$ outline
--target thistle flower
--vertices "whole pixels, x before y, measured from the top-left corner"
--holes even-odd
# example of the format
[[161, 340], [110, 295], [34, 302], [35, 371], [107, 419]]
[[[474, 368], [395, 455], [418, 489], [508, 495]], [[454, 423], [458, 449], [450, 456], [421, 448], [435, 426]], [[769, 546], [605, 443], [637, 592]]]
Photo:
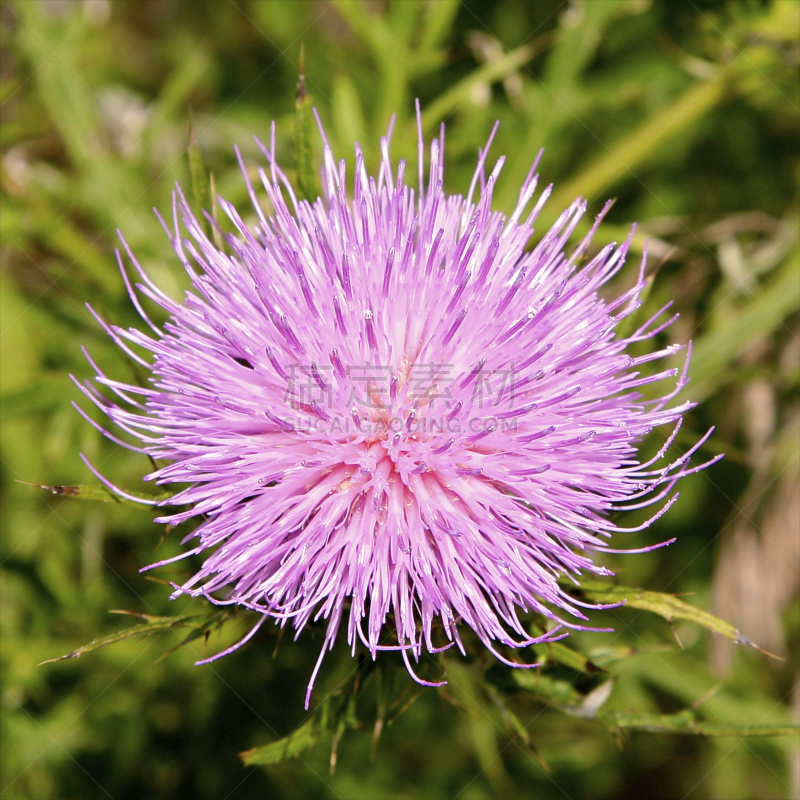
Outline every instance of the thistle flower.
[[[677, 375], [677, 369], [643, 375], [640, 366], [680, 350], [674, 345], [632, 358], [628, 346], [650, 339], [669, 325], [666, 307], [628, 336], [615, 336], [616, 326], [638, 308], [645, 285], [643, 258], [636, 286], [610, 303], [597, 292], [624, 264], [630, 240], [584, 259], [595, 226], [570, 254], [564, 251], [587, 206], [577, 199], [529, 251], [534, 222], [552, 189], [548, 186], [535, 202], [537, 163], [526, 177], [510, 218], [490, 209], [502, 157], [486, 178], [487, 142], [466, 197], [443, 193], [444, 132], [430, 144], [430, 175], [425, 183], [420, 129], [418, 190], [407, 186], [404, 160], [394, 169], [385, 137], [377, 180], [368, 175], [358, 146], [352, 189], [347, 188], [345, 162], [336, 163], [324, 133], [323, 195], [313, 203], [299, 200], [276, 161], [274, 124], [266, 171], [258, 172], [272, 212], [265, 211], [242, 167], [258, 222], [249, 227], [231, 204], [219, 201], [235, 230], [224, 253], [209, 239], [178, 188], [168, 235], [193, 284], [181, 305], [159, 290], [121, 240], [141, 280], [136, 289], [170, 314], [162, 328], [149, 320], [117, 254], [131, 299], [153, 334], [101, 324], [119, 347], [151, 373], [149, 388], [119, 383], [98, 370], [96, 381], [116, 394], [113, 403], [88, 382], [80, 387], [122, 430], [140, 439], [141, 448], [113, 439], [164, 464], [146, 478], [158, 484], [190, 484], [168, 502], [189, 508], [156, 519], [171, 524], [200, 521], [186, 539], [197, 543], [174, 560], [203, 553], [202, 568], [174, 592], [253, 609], [262, 615], [243, 643], [269, 618], [300, 631], [311, 620], [327, 620], [324, 644], [309, 684], [306, 705], [326, 649], [332, 648], [344, 615], [353, 652], [359, 639], [372, 655], [397, 648], [415, 680], [411, 659], [455, 644], [464, 652], [459, 628], [466, 624], [499, 660], [521, 667], [500, 651], [564, 637], [565, 629], [585, 627], [580, 604], [559, 585], [558, 578], [611, 573], [593, 560], [596, 552], [611, 552], [609, 537], [626, 530], [608, 519], [610, 512], [658, 504], [652, 518], [629, 531], [641, 531], [673, 505], [675, 481], [701, 467], [688, 468], [688, 459], [711, 432], [685, 454], [663, 463], [690, 403], [669, 404], [686, 383], [686, 367], [663, 398], [646, 401], [638, 387]], [[664, 447], [646, 463], [637, 459], [637, 445], [653, 428], [672, 426]], [[518, 613], [534, 611], [553, 622], [547, 633], [532, 637]]]

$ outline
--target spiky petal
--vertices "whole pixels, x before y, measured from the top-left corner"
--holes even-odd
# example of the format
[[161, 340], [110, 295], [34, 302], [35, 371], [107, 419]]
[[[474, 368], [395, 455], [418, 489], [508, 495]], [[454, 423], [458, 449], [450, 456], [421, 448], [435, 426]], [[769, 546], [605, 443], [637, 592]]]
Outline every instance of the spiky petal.
[[[169, 236], [193, 283], [182, 305], [161, 292], [125, 248], [141, 279], [136, 289], [170, 314], [162, 328], [145, 318], [153, 334], [104, 326], [117, 343], [152, 372], [147, 389], [97, 377], [121, 402], [109, 402], [89, 383], [83, 390], [121, 429], [139, 438], [143, 452], [166, 464], [147, 477], [159, 484], [191, 484], [170, 501], [189, 508], [158, 519], [171, 524], [202, 520], [189, 536], [205, 559], [199, 572], [175, 591], [252, 609], [300, 631], [312, 618], [328, 620], [324, 650], [332, 646], [346, 610], [347, 638], [354, 650], [359, 639], [374, 657], [380, 649], [400, 649], [413, 676], [410, 658], [460, 642], [459, 624], [470, 626], [488, 649], [509, 664], [496, 645], [514, 648], [563, 636], [562, 627], [581, 627], [586, 616], [557, 582], [559, 577], [610, 573], [592, 559], [618, 529], [608, 512], [658, 503], [655, 519], [673, 503], [675, 481], [691, 472], [688, 453], [662, 464], [669, 443], [646, 464], [637, 459], [637, 445], [654, 427], [678, 427], [689, 403], [669, 406], [686, 381], [685, 368], [666, 397], [646, 402], [637, 388], [674, 375], [674, 369], [642, 375], [639, 365], [676, 353], [676, 345], [634, 358], [626, 350], [665, 328], [664, 310], [628, 337], [616, 337], [615, 326], [638, 308], [644, 284], [644, 260], [636, 286], [613, 302], [602, 300], [597, 291], [623, 267], [629, 244], [608, 245], [582, 265], [591, 233], [569, 254], [564, 250], [587, 205], [577, 199], [529, 251], [534, 222], [551, 189], [535, 200], [535, 164], [522, 186], [516, 208], [508, 219], [490, 208], [502, 158], [486, 178], [484, 148], [467, 197], [443, 193], [444, 133], [431, 144], [428, 184], [418, 192], [406, 185], [404, 161], [394, 170], [385, 138], [377, 181], [368, 175], [357, 147], [352, 192], [325, 141], [322, 196], [312, 204], [297, 200], [290, 182], [276, 163], [274, 126], [267, 171], [258, 172], [272, 211], [267, 215], [247, 181], [258, 222], [248, 226], [231, 204], [220, 202], [235, 230], [224, 253], [214, 246], [178, 188]], [[544, 636], [532, 637], [517, 614], [534, 611], [554, 621]], [[137, 310], [145, 311], [128, 282]]]

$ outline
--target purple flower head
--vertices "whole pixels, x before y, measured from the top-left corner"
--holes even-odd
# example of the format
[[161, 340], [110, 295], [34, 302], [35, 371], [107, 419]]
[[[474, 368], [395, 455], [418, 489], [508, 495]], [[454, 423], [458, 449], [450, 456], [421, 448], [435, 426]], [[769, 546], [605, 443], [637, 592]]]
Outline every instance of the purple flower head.
[[[670, 324], [663, 310], [628, 336], [615, 336], [615, 327], [638, 308], [644, 285], [644, 259], [636, 286], [610, 303], [597, 292], [624, 265], [629, 243], [606, 246], [586, 262], [591, 232], [569, 253], [565, 246], [587, 207], [577, 199], [528, 251], [534, 221], [550, 193], [550, 186], [536, 199], [536, 163], [522, 184], [516, 208], [508, 219], [490, 207], [503, 158], [486, 178], [487, 143], [466, 196], [444, 194], [444, 133], [430, 145], [430, 173], [425, 183], [420, 132], [418, 191], [406, 185], [406, 162], [393, 166], [386, 137], [377, 179], [368, 175], [358, 146], [352, 188], [324, 138], [323, 195], [313, 203], [299, 200], [276, 162], [274, 125], [267, 170], [258, 172], [272, 212], [264, 210], [244, 172], [258, 222], [249, 227], [230, 203], [219, 202], [238, 233], [227, 237], [227, 253], [215, 247], [177, 189], [170, 239], [193, 283], [182, 305], [161, 292], [125, 247], [141, 279], [135, 289], [167, 311], [171, 318], [160, 328], [148, 319], [126, 275], [130, 296], [152, 333], [101, 324], [125, 353], [152, 372], [148, 389], [120, 383], [98, 372], [97, 380], [119, 398], [111, 403], [90, 382], [80, 388], [123, 430], [142, 441], [138, 450], [165, 464], [147, 477], [159, 484], [190, 484], [169, 502], [189, 509], [157, 518], [173, 525], [197, 518], [193, 547], [178, 558], [204, 553], [202, 569], [174, 592], [247, 607], [263, 614], [249, 636], [269, 617], [300, 630], [311, 620], [327, 620], [325, 641], [307, 692], [346, 615], [347, 638], [354, 650], [359, 639], [370, 652], [398, 649], [415, 680], [410, 658], [462, 643], [458, 626], [467, 624], [498, 659], [515, 666], [500, 650], [560, 638], [587, 618], [557, 579], [609, 572], [592, 559], [621, 528], [607, 518], [610, 512], [656, 505], [643, 530], [673, 504], [675, 481], [699, 468], [686, 462], [708, 435], [677, 459], [663, 459], [690, 404], [669, 405], [686, 382], [685, 367], [665, 397], [645, 401], [638, 387], [675, 376], [676, 369], [642, 374], [641, 365], [677, 352], [674, 345], [636, 358], [625, 353], [630, 344], [650, 339]], [[642, 464], [636, 446], [654, 427], [672, 431], [660, 453]], [[518, 612], [535, 611], [554, 623], [544, 635], [531, 637]]]

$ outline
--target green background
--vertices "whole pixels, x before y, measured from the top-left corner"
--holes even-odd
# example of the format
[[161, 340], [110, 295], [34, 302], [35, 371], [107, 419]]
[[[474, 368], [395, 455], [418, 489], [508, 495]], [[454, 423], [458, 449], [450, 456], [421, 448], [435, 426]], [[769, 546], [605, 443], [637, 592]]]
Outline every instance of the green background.
[[[174, 181], [190, 185], [187, 151], [189, 121], [220, 195], [245, 209], [246, 195], [231, 148], [238, 143], [251, 170], [261, 162], [251, 136], [267, 137], [272, 118], [278, 122], [280, 160], [292, 171], [293, 108], [303, 43], [307, 86], [338, 155], [352, 160], [352, 141], [359, 140], [372, 167], [391, 114], [398, 114], [393, 154], [414, 158], [413, 99], [420, 97], [427, 137], [447, 123], [446, 189], [465, 191], [478, 153], [496, 119], [502, 122], [492, 153], [508, 155], [495, 206], [509, 211], [536, 151], [545, 148], [540, 174], [556, 188], [541, 221], [546, 225], [580, 193], [590, 199], [590, 216], [611, 196], [617, 200], [595, 241], [619, 240], [638, 221], [633, 258], [614, 290], [630, 287], [644, 240], [649, 237], [651, 267], [661, 266], [647, 305], [654, 310], [671, 298], [681, 315], [668, 336], [696, 342], [688, 396], [698, 401], [677, 444], [684, 450], [713, 423], [718, 429], [701, 455], [728, 454], [724, 462], [683, 482], [681, 500], [654, 528], [629, 540], [634, 548], [676, 535], [674, 546], [644, 555], [607, 557], [623, 583], [676, 594], [731, 621], [782, 661], [713, 638], [693, 625], [675, 625], [680, 648], [664, 620], [627, 608], [594, 616], [617, 632], [573, 637], [585, 653], [618, 648], [610, 708], [667, 713], [693, 706], [708, 720], [733, 724], [787, 723], [800, 713], [798, 572], [799, 300], [797, 205], [800, 5], [796, 2], [695, 2], [503, 0], [365, 2], [269, 0], [23, 0], [2, 4], [2, 173], [2, 598], [1, 799], [28, 798], [535, 798], [797, 798], [800, 763], [796, 738], [706, 738], [642, 732], [614, 735], [596, 721], [567, 716], [516, 687], [510, 698], [524, 735], [500, 711], [480, 658], [447, 661], [451, 686], [422, 692], [371, 747], [379, 680], [392, 683], [394, 696], [413, 691], [396, 654], [382, 654], [380, 669], [367, 676], [355, 728], [342, 736], [335, 773], [329, 769], [332, 735], [274, 767], [243, 767], [238, 752], [289, 734], [303, 721], [302, 696], [322, 638], [310, 629], [295, 643], [267, 630], [239, 653], [206, 667], [192, 666], [204, 649], [202, 637], [159, 660], [182, 639], [174, 631], [127, 641], [72, 660], [36, 666], [128, 623], [109, 609], [151, 614], [205, 613], [201, 601], [168, 601], [169, 587], [137, 572], [143, 565], [178, 552], [177, 538], [152, 523], [146, 510], [54, 496], [19, 481], [49, 485], [93, 482], [77, 455], [85, 452], [110, 478], [135, 491], [149, 464], [104, 440], [69, 405], [80, 396], [67, 375], [91, 376], [81, 344], [115, 377], [130, 381], [132, 372], [84, 308], [87, 301], [117, 325], [137, 325], [113, 256], [118, 227], [157, 282], [176, 297], [185, 289], [184, 274], [151, 210], [168, 211]], [[354, 661], [342, 645], [329, 656], [318, 685], [320, 698], [352, 679]], [[208, 640], [212, 653], [247, 628], [237, 619]], [[664, 435], [656, 433], [644, 449], [656, 450]]]

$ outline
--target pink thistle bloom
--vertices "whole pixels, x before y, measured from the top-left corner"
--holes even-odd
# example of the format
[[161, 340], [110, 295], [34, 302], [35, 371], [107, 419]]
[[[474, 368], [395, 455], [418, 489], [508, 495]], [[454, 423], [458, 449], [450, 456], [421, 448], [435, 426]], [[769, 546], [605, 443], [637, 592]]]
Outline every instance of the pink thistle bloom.
[[[624, 264], [629, 244], [608, 245], [582, 264], [595, 226], [570, 254], [564, 250], [587, 205], [578, 198], [529, 251], [534, 222], [552, 188], [536, 198], [536, 163], [526, 178], [510, 218], [490, 209], [502, 157], [486, 178], [486, 144], [466, 197], [443, 192], [444, 131], [430, 146], [430, 173], [425, 185], [420, 131], [418, 191], [405, 184], [405, 161], [393, 167], [385, 137], [377, 180], [367, 174], [357, 146], [352, 195], [348, 195], [344, 161], [337, 164], [324, 136], [323, 195], [312, 203], [300, 201], [276, 161], [274, 124], [270, 149], [260, 145], [270, 165], [258, 173], [273, 211], [264, 212], [244, 172], [258, 222], [249, 228], [232, 205], [219, 201], [236, 230], [223, 253], [209, 239], [178, 188], [170, 239], [193, 284], [180, 305], [155, 286], [122, 240], [142, 281], [135, 288], [171, 315], [162, 328], [149, 321], [123, 268], [128, 292], [153, 334], [101, 324], [123, 350], [152, 373], [148, 389], [97, 376], [119, 399], [111, 403], [90, 382], [80, 387], [122, 430], [140, 439], [138, 450], [166, 464], [146, 477], [158, 484], [191, 484], [168, 502], [189, 508], [156, 519], [174, 525], [198, 518], [193, 547], [178, 558], [204, 553], [202, 569], [174, 592], [257, 610], [263, 616], [241, 644], [269, 617], [300, 632], [310, 620], [328, 620], [324, 646], [310, 680], [306, 703], [325, 652], [332, 647], [346, 610], [347, 639], [354, 651], [359, 639], [372, 655], [397, 648], [416, 681], [410, 660], [455, 644], [464, 652], [458, 625], [467, 625], [499, 660], [520, 667], [497, 650], [560, 638], [587, 618], [557, 579], [611, 573], [593, 560], [619, 528], [608, 513], [657, 504], [644, 529], [674, 503], [676, 480], [701, 468], [686, 464], [710, 433], [677, 459], [664, 459], [690, 403], [669, 404], [686, 383], [686, 368], [642, 375], [639, 365], [677, 352], [675, 345], [635, 358], [625, 353], [630, 344], [650, 339], [669, 325], [664, 309], [628, 336], [615, 336], [615, 327], [642, 304], [644, 259], [636, 286], [610, 303], [597, 292]], [[653, 428], [672, 427], [662, 451], [642, 464], [636, 446]], [[517, 614], [538, 612], [554, 624], [543, 636], [532, 637]], [[638, 388], [677, 375], [677, 381], [663, 398], [645, 401]]]

